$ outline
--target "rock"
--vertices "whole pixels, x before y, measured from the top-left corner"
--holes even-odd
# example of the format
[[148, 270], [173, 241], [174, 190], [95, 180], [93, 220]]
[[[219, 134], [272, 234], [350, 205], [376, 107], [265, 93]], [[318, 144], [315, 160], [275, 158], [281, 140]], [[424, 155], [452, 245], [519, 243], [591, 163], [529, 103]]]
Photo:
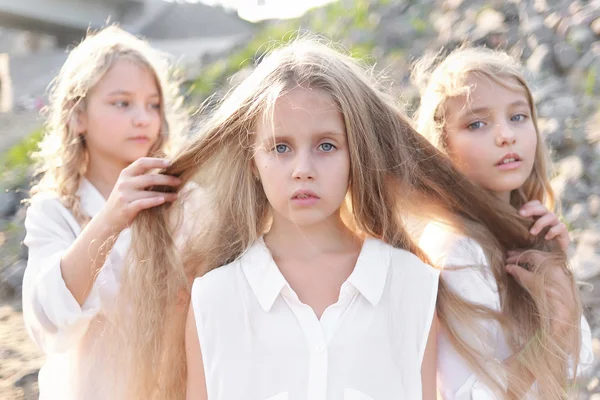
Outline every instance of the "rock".
[[5, 218], [12, 215], [16, 212], [19, 207], [19, 199], [17, 195], [14, 191], [2, 191], [0, 194], [0, 218]]
[[568, 43], [564, 42], [559, 42], [554, 47], [554, 54], [556, 59], [556, 63], [559, 69], [564, 72], [568, 71], [572, 67], [573, 67], [579, 58], [579, 55], [577, 51], [573, 46]]
[[582, 229], [587, 225], [590, 218], [590, 214], [585, 203], [576, 203], [569, 209], [565, 216], [565, 219], [571, 229]]
[[14, 263], [6, 268], [3, 269], [0, 273], [0, 297], [7, 296], [13, 296], [20, 293], [22, 285], [24, 273], [26, 268], [26, 262], [22, 260], [19, 260]]
[[595, 218], [599, 216], [600, 214], [600, 196], [596, 194], [593, 194], [588, 197], [587, 202], [588, 210], [591, 216]]
[[532, 54], [527, 61], [527, 68], [531, 71], [538, 74], [542, 73], [553, 74], [556, 70], [556, 65], [554, 61], [554, 57], [552, 49], [546, 44], [542, 44], [536, 48]]
[[597, 225], [595, 229], [589, 229], [584, 231], [581, 235], [574, 255], [571, 260], [577, 279], [580, 279], [584, 281], [589, 281], [596, 277], [600, 276], [600, 230]]
[[587, 49], [595, 40], [595, 34], [589, 26], [582, 25], [572, 26], [569, 32], [567, 38], [569, 42], [573, 44], [576, 48]]
[[590, 26], [591, 30], [593, 31], [596, 36], [600, 36], [600, 18], [598, 18], [592, 22]]
[[560, 122], [555, 118], [549, 118], [539, 117], [538, 120], [538, 128], [542, 136], [544, 137], [547, 144], [550, 148], [556, 149], [560, 149], [564, 147], [565, 140], [564, 139], [563, 128]]
[[556, 118], [560, 120], [563, 120], [574, 115], [578, 106], [575, 101], [572, 97], [568, 97], [558, 97], [554, 99], [548, 101], [542, 104], [538, 108], [539, 116]]
[[490, 8], [486, 8], [477, 15], [476, 20], [476, 31], [479, 35], [483, 36], [493, 32], [505, 32], [507, 29], [504, 22], [506, 17], [501, 13], [495, 10]]

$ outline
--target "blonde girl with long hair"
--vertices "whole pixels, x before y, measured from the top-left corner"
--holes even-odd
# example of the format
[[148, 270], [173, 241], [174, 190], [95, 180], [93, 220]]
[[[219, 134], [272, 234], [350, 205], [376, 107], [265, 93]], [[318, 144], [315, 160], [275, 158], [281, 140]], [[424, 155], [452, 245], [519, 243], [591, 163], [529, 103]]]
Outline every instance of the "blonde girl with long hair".
[[23, 286], [23, 310], [25, 323], [30, 335], [46, 356], [46, 361], [39, 374], [40, 399], [115, 399], [119, 390], [116, 383], [108, 379], [107, 372], [120, 367], [102, 363], [106, 351], [104, 333], [119, 288], [120, 274], [130, 239], [129, 226], [141, 210], [174, 201], [178, 195], [144, 190], [155, 185], [177, 186], [181, 182], [178, 178], [151, 172], [169, 165], [162, 157], [170, 153], [186, 122], [180, 106], [177, 83], [171, 77], [168, 59], [144, 42], [113, 25], [91, 34], [72, 50], [51, 87], [47, 122], [37, 158], [40, 179], [33, 188], [25, 223], [27, 232], [25, 243], [30, 250]]
[[529, 234], [530, 221], [514, 213], [511, 207], [465, 178], [447, 157], [416, 132], [390, 95], [383, 92], [356, 61], [313, 40], [302, 38], [265, 56], [254, 72], [227, 95], [202, 125], [199, 133], [172, 160], [162, 173], [179, 177], [183, 184], [194, 179], [211, 195], [211, 219], [203, 219], [180, 252], [168, 222], [180, 215], [185, 203], [179, 200], [143, 211], [133, 224], [131, 262], [124, 270], [120, 300], [130, 308], [118, 324], [129, 334], [119, 351], [128, 383], [128, 398], [179, 399], [187, 398], [234, 399], [350, 399], [435, 398], [435, 345], [431, 338], [437, 329], [433, 310], [438, 274], [425, 264], [429, 260], [412, 239], [404, 220], [413, 213], [456, 216], [456, 224], [478, 240], [493, 238], [503, 249], [536, 248], [546, 245]]
[[[591, 332], [582, 312], [578, 293], [572, 273], [567, 266], [565, 254], [569, 245], [568, 231], [556, 215], [554, 197], [548, 178], [547, 151], [537, 125], [535, 104], [518, 62], [503, 52], [480, 48], [462, 47], [443, 58], [425, 57], [416, 63], [413, 73], [414, 80], [421, 89], [421, 102], [416, 116], [417, 130], [441, 151], [447, 154], [456, 166], [474, 183], [496, 196], [512, 209], [512, 213], [529, 220], [529, 234], [542, 242], [535, 252], [531, 247], [506, 247], [491, 235], [475, 237], [466, 229], [458, 229], [449, 219], [430, 222], [421, 236], [420, 245], [435, 264], [444, 267], [438, 306], [441, 322], [438, 356], [438, 386], [443, 399], [469, 399], [516, 398], [561, 399], [567, 397], [576, 377], [577, 367], [591, 363]], [[490, 204], [489, 213], [504, 212]]]

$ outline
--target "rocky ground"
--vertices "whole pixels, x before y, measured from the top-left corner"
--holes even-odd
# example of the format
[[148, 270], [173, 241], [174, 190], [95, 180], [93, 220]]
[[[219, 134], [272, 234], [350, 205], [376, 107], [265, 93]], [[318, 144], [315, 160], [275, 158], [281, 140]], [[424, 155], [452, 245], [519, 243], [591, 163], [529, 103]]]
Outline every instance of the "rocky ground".
[[[596, 362], [589, 375], [580, 382], [580, 399], [600, 400], [600, 1], [540, 0], [511, 0], [507, 1], [451, 0], [391, 1], [343, 0], [327, 7], [314, 10], [298, 21], [267, 24], [248, 48], [239, 50], [243, 54], [255, 55], [252, 46], [269, 39], [280, 39], [285, 32], [300, 27], [324, 34], [361, 55], [372, 55], [365, 60], [373, 62], [403, 88], [403, 97], [410, 111], [419, 99], [408, 78], [408, 68], [413, 59], [441, 47], [452, 48], [467, 39], [476, 45], [499, 46], [520, 57], [528, 71], [539, 113], [539, 125], [550, 147], [555, 168], [552, 184], [562, 205], [563, 214], [572, 236], [571, 260], [577, 275], [585, 284], [581, 289], [587, 316], [593, 331]], [[20, 244], [23, 237], [23, 212], [18, 205], [28, 181], [26, 176], [0, 170], [0, 188], [10, 190], [0, 194], [0, 398], [35, 398], [35, 374], [42, 358], [28, 340], [21, 324], [19, 294], [26, 253]], [[197, 81], [197, 96], [201, 99], [225, 84], [226, 78], [249, 63], [240, 63], [245, 58], [233, 53], [229, 61], [202, 70]]]

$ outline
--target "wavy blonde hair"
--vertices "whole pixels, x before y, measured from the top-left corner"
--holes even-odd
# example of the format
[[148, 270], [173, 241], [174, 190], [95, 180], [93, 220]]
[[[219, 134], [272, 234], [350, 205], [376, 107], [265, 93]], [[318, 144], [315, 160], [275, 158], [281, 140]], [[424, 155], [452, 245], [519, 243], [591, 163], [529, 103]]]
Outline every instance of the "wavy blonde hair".
[[[528, 230], [530, 222], [518, 216], [512, 208], [470, 182], [452, 165], [451, 161], [414, 130], [391, 96], [379, 90], [375, 82], [355, 60], [315, 40], [303, 38], [270, 52], [247, 78], [225, 96], [217, 108], [201, 126], [200, 131], [180, 150], [164, 173], [180, 177], [184, 183], [195, 178], [210, 196], [210, 208], [192, 212], [187, 206], [189, 199], [142, 211], [133, 224], [131, 256], [134, 262], [126, 263], [120, 292], [123, 312], [115, 325], [122, 328], [121, 341], [116, 354], [121, 357], [122, 371], [128, 372], [126, 398], [157, 399], [185, 399], [185, 364], [184, 331], [192, 279], [236, 259], [269, 228], [270, 208], [261, 184], [252, 177], [252, 164], [257, 124], [260, 118], [271, 118], [276, 100], [298, 86], [327, 93], [337, 105], [344, 118], [350, 154], [350, 183], [346, 201], [346, 223], [358, 234], [372, 236], [428, 260], [408, 233], [404, 221], [407, 211], [421, 209], [423, 204], [432, 204], [484, 227], [492, 227], [484, 234], [497, 238], [504, 248], [532, 246]], [[196, 219], [201, 223], [186, 240], [182, 252], [177, 231], [183, 217], [187, 223]], [[489, 204], [495, 204], [502, 212], [488, 213]]]
[[85, 140], [74, 130], [74, 121], [78, 113], [86, 112], [87, 94], [119, 60], [126, 59], [146, 68], [155, 76], [161, 99], [161, 129], [159, 139], [150, 151], [150, 155], [161, 156], [172, 151], [186, 124], [185, 114], [182, 110], [178, 83], [174, 76], [167, 57], [150, 46], [147, 42], [136, 37], [112, 24], [98, 32], [89, 32], [85, 39], [71, 51], [65, 63], [49, 88], [49, 104], [45, 110], [46, 120], [44, 135], [39, 145], [39, 151], [33, 155], [37, 168], [36, 173], [41, 179], [31, 188], [31, 196], [43, 192], [51, 192], [57, 194], [62, 202], [82, 225], [90, 219], [82, 211], [77, 193], [80, 183], [86, 172], [88, 157]]
[[[546, 297], [534, 298], [504, 271], [504, 247], [499, 245], [496, 237], [480, 235], [475, 238], [484, 249], [489, 260], [498, 285], [502, 308], [500, 313], [466, 302], [443, 285], [438, 304], [438, 314], [455, 348], [488, 383], [499, 393], [506, 396], [501, 379], [496, 378], [502, 375], [505, 365], [495, 360], [486, 360], [487, 364], [481, 364], [481, 355], [463, 336], [465, 327], [474, 330], [466, 335], [480, 334], [478, 320], [491, 319], [500, 322], [509, 344], [521, 365], [532, 374], [536, 382], [536, 393], [539, 399], [559, 399], [567, 397], [568, 384], [574, 384], [576, 367], [570, 377], [567, 371], [570, 361], [577, 365], [580, 342], [580, 327], [579, 320], [573, 322], [571, 330], [564, 337], [570, 339], [559, 343], [550, 336], [549, 329], [552, 317]], [[467, 83], [468, 77], [476, 75], [510, 90], [525, 92], [538, 140], [533, 168], [530, 175], [522, 186], [512, 191], [510, 201], [514, 212], [528, 201], [538, 200], [551, 211], [556, 212], [555, 197], [548, 178], [548, 156], [546, 146], [538, 128], [536, 109], [531, 91], [525, 79], [520, 63], [504, 52], [481, 48], [464, 46], [443, 57], [437, 55], [424, 57], [414, 64], [412, 78], [421, 91], [421, 101], [415, 117], [417, 130], [442, 152], [448, 155], [446, 124], [446, 100], [463, 95], [468, 101], [471, 88]], [[571, 279], [571, 292], [564, 295], [576, 297], [576, 307], [572, 315], [581, 315], [581, 305], [573, 275], [566, 262], [566, 257], [555, 251], [546, 261], [560, 264]], [[508, 376], [508, 384], [522, 394], [528, 391], [528, 383], [518, 376]], [[536, 270], [537, 286], [542, 289], [548, 281], [547, 269], [542, 266]], [[489, 213], [502, 212], [494, 205], [490, 205]], [[545, 231], [537, 236], [543, 238]], [[479, 229], [473, 225], [472, 230]]]

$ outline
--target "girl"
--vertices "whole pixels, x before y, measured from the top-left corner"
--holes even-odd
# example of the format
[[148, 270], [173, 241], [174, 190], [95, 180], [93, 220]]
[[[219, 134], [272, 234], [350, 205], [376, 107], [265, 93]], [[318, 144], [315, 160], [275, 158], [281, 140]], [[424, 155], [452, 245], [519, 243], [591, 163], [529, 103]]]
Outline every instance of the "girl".
[[[431, 369], [435, 344], [427, 336], [436, 333], [433, 312], [437, 274], [419, 260], [428, 260], [407, 234], [403, 220], [407, 212], [444, 209], [472, 223], [493, 228], [492, 235], [511, 249], [533, 245], [524, 220], [510, 211], [499, 199], [468, 181], [451, 163], [412, 127], [391, 98], [378, 90], [354, 61], [322, 45], [302, 39], [263, 58], [254, 72], [229, 94], [204, 125], [199, 135], [176, 156], [164, 173], [179, 177], [184, 184], [198, 173], [215, 206], [212, 218], [191, 236], [184, 253], [177, 252], [165, 223], [181, 208], [179, 201], [144, 211], [134, 222], [132, 255], [144, 265], [124, 269], [123, 298], [137, 319], [127, 325], [129, 342], [123, 349], [132, 365], [155, 366], [151, 368], [133, 368], [128, 387], [134, 398], [182, 399], [187, 382], [189, 398], [231, 399], [340, 398], [352, 399], [435, 398], [435, 384]], [[190, 278], [195, 277], [189, 311], [185, 349], [183, 330], [185, 311], [181, 291], [190, 291]], [[167, 337], [154, 328], [158, 323], [169, 329]], [[504, 211], [489, 214], [489, 205]], [[188, 371], [181, 363], [187, 351]]]
[[119, 392], [118, 385], [108, 381], [107, 373], [118, 368], [102, 361], [107, 351], [105, 329], [118, 288], [123, 261], [130, 240], [129, 227], [138, 211], [176, 200], [177, 194], [146, 191], [147, 187], [158, 185], [177, 186], [180, 182], [178, 178], [148, 172], [168, 165], [160, 157], [169, 152], [174, 143], [175, 134], [183, 129], [184, 119], [177, 100], [177, 85], [168, 79], [166, 60], [146, 43], [112, 25], [96, 34], [90, 34], [72, 51], [52, 86], [46, 132], [37, 157], [42, 178], [32, 189], [32, 196], [25, 223], [27, 231], [25, 242], [29, 249], [29, 258], [23, 285], [23, 312], [28, 332], [48, 358], [39, 375], [40, 399], [115, 399]]
[[[416, 64], [413, 77], [422, 90], [421, 104], [417, 114], [417, 129], [439, 149], [449, 155], [456, 167], [476, 184], [494, 194], [519, 215], [530, 220], [530, 234], [549, 242], [533, 247], [553, 252], [523, 252], [505, 245], [486, 232], [475, 233], [476, 227], [457, 229], [439, 222], [428, 224], [419, 242], [434, 263], [445, 269], [442, 274], [442, 288], [438, 309], [442, 323], [438, 352], [438, 382], [443, 399], [522, 398], [527, 395], [543, 399], [559, 399], [567, 396], [568, 384], [572, 384], [578, 364], [591, 364], [591, 333], [581, 311], [577, 289], [564, 257], [569, 244], [568, 232], [553, 212], [554, 196], [547, 177], [546, 150], [538, 129], [532, 95], [518, 64], [504, 53], [480, 48], [463, 48], [453, 52], [433, 69], [431, 60], [424, 59]], [[490, 204], [490, 213], [504, 212]]]

